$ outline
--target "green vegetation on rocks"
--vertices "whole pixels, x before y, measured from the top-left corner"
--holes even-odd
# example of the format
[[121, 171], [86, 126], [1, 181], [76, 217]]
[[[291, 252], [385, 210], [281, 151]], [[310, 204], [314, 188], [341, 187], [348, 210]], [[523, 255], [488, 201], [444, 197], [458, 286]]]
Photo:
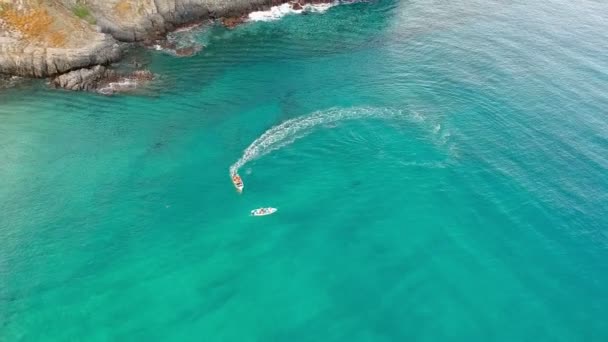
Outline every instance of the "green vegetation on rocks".
[[89, 8], [86, 5], [79, 3], [72, 8], [72, 12], [78, 17], [84, 20], [85, 20], [91, 24], [95, 24], [96, 22], [95, 18], [91, 15]]

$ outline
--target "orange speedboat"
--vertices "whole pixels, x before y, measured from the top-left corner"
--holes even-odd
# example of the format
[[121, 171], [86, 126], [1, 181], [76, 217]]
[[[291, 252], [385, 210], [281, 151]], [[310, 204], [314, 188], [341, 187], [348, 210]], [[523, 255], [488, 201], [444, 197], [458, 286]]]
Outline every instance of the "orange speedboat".
[[240, 176], [236, 173], [234, 174], [232, 174], [231, 178], [234, 185], [238, 192], [242, 192], [244, 185], [242, 180]]

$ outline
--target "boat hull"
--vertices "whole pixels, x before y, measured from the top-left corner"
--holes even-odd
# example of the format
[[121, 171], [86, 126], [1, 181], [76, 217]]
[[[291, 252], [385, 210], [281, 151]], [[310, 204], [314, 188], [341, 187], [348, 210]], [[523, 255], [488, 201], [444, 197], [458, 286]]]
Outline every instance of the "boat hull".
[[265, 216], [270, 215], [274, 213], [278, 210], [277, 208], [273, 208], [269, 207], [270, 208], [261, 208], [252, 210], [251, 213], [252, 216]]

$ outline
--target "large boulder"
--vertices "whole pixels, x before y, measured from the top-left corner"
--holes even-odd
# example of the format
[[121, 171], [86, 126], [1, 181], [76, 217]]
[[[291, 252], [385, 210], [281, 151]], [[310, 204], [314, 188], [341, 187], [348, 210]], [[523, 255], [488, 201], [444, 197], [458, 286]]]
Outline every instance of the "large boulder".
[[121, 58], [121, 49], [117, 41], [109, 35], [98, 32], [90, 23], [78, 18], [69, 10], [53, 1], [46, 1], [24, 0], [14, 1], [0, 0], [0, 67], [0, 73], [32, 77], [44, 77], [64, 73], [73, 69], [114, 62]]
[[90, 68], [84, 68], [76, 70], [57, 76], [51, 80], [51, 84], [56, 87], [71, 90], [84, 90], [89, 91], [96, 90], [110, 77], [115, 76], [114, 72], [101, 65], [97, 65]]
[[54, 77], [50, 82], [53, 87], [76, 91], [87, 91], [98, 92], [102, 94], [109, 95], [116, 93], [136, 90], [139, 87], [148, 83], [154, 79], [154, 74], [147, 70], [136, 70], [132, 72], [119, 72], [100, 65], [76, 70]]

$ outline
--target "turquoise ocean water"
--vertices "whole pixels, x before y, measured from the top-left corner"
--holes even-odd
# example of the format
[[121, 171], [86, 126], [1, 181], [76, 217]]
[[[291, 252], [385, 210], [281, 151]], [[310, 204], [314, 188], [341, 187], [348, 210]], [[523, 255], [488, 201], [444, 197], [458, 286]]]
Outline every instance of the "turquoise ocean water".
[[[216, 26], [187, 33], [207, 47], [194, 58], [177, 58], [154, 51], [132, 51], [160, 77], [155, 86], [142, 94], [110, 97], [50, 90], [37, 82], [0, 90], [0, 340], [6, 341], [532, 341], [608, 341], [608, 4], [601, 1], [467, 1], [404, 0], [361, 3], [334, 7], [323, 14], [295, 15], [271, 22], [255, 22], [230, 31]], [[246, 189], [238, 196], [229, 180], [229, 169], [237, 161]], [[278, 207], [276, 215], [260, 218], [248, 217], [249, 210], [262, 206]]]

